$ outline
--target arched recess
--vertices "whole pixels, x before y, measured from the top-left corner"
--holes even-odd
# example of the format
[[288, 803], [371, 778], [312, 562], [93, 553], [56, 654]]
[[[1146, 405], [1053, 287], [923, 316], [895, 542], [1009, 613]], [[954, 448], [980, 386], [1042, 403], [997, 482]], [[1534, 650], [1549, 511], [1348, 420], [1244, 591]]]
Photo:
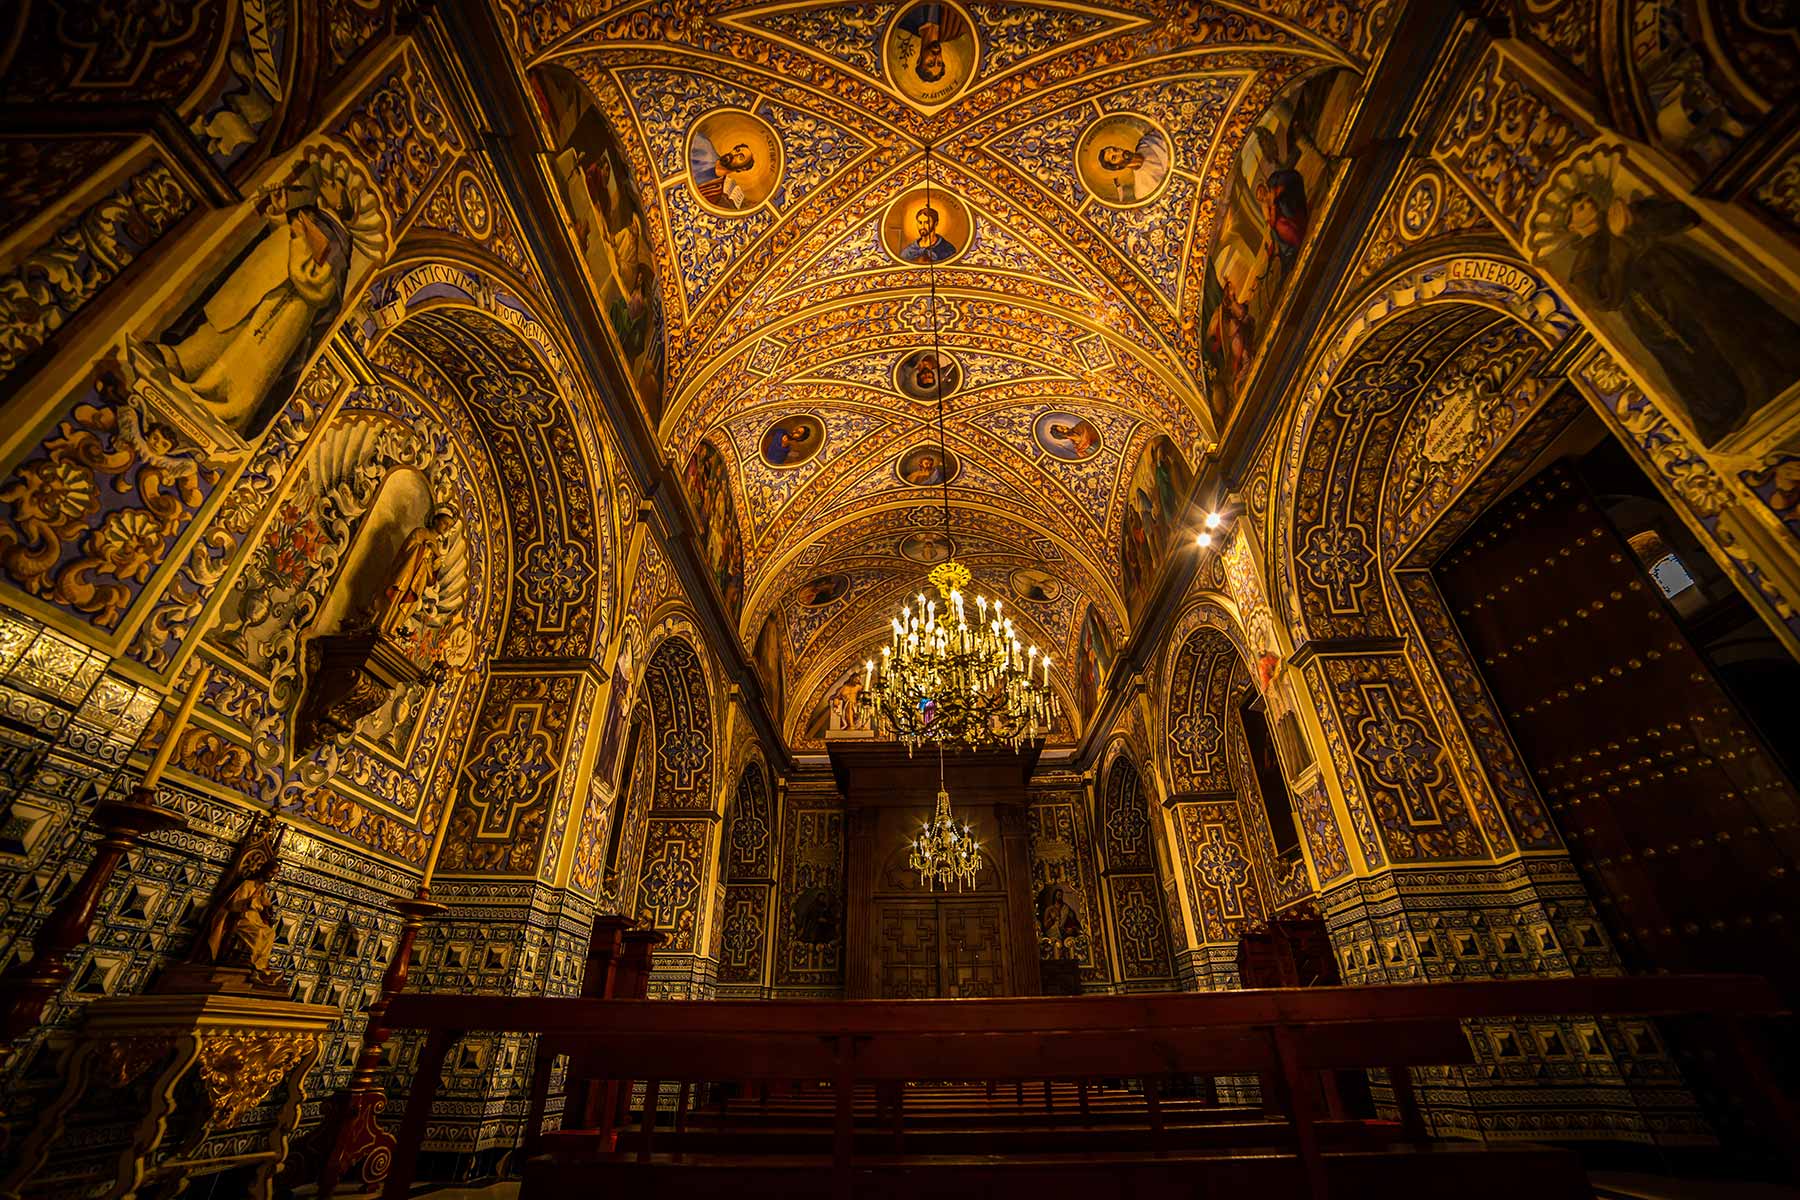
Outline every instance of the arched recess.
[[719, 926], [718, 977], [722, 992], [761, 996], [767, 983], [777, 852], [777, 814], [762, 761], [754, 758], [743, 766], [728, 806], [723, 853], [723, 910]]
[[1216, 601], [1206, 600], [1193, 607], [1177, 622], [1163, 673], [1165, 702], [1159, 751], [1165, 758], [1171, 791], [1167, 807], [1197, 946], [1201, 986], [1236, 986], [1238, 938], [1284, 909], [1306, 903], [1315, 893], [1302, 848], [1295, 801], [1277, 756], [1264, 696], [1255, 686], [1236, 620]]
[[663, 934], [651, 994], [666, 996], [690, 996], [710, 991], [712, 980], [706, 958], [703, 919], [715, 855], [719, 817], [714, 790], [716, 715], [709, 675], [702, 654], [686, 632], [668, 632], [654, 647], [646, 664], [641, 692], [650, 720], [643, 736], [647, 751], [649, 797], [634, 909], [640, 924]]
[[1118, 964], [1120, 990], [1171, 990], [1175, 984], [1169, 927], [1153, 823], [1157, 818], [1136, 764], [1120, 743], [1114, 743], [1101, 790], [1099, 828], [1100, 859]]

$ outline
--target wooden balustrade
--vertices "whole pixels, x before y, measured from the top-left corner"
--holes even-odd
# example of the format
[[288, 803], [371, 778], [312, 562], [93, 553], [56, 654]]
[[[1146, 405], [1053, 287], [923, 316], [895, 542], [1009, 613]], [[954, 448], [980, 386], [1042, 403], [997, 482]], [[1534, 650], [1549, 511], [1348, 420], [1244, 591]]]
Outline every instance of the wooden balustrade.
[[[952, 1001], [670, 1001], [518, 998], [402, 994], [385, 1015], [389, 1027], [427, 1030], [384, 1196], [407, 1196], [445, 1057], [457, 1037], [476, 1031], [536, 1033], [541, 1058], [570, 1053], [615, 1081], [647, 1081], [639, 1153], [647, 1156], [655, 1127], [659, 1084], [712, 1081], [830, 1081], [836, 1107], [833, 1165], [836, 1196], [851, 1194], [855, 1086], [919, 1081], [1000, 1081], [1143, 1078], [1149, 1100], [1160, 1077], [1259, 1074], [1277, 1090], [1312, 1197], [1329, 1195], [1327, 1171], [1318, 1136], [1317, 1073], [1350, 1067], [1387, 1070], [1405, 1135], [1424, 1136], [1409, 1068], [1469, 1063], [1473, 1057], [1461, 1021], [1477, 1018], [1629, 1015], [1651, 1017], [1702, 1015], [1721, 1021], [1737, 1047], [1742, 1091], [1757, 1102], [1780, 1143], [1800, 1144], [1795, 1111], [1755, 1047], [1748, 1023], [1784, 1013], [1768, 982], [1749, 976], [1663, 976], [1525, 980], [1073, 998], [1016, 998]], [[534, 1092], [547, 1086], [548, 1071], [534, 1072]], [[544, 1096], [533, 1094], [534, 1135]]]

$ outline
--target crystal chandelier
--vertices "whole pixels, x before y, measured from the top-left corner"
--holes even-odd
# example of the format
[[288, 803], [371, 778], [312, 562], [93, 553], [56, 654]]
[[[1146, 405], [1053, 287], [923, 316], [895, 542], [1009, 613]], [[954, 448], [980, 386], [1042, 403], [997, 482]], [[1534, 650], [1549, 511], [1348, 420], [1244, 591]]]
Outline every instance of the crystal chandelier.
[[[954, 560], [937, 565], [927, 576], [938, 598], [918, 593], [916, 609], [909, 601], [892, 622], [891, 643], [882, 649], [879, 665], [872, 659], [865, 663], [865, 685], [858, 702], [871, 717], [878, 717], [911, 752], [925, 742], [974, 748], [1004, 744], [1014, 749], [1045, 735], [1059, 706], [1050, 688], [1051, 658], [1033, 646], [1023, 648], [999, 598], [975, 597], [975, 614], [969, 614], [963, 597], [972, 574]], [[934, 261], [927, 260], [932, 351], [941, 363]], [[938, 371], [935, 382], [939, 451], [945, 451], [944, 372]], [[950, 532], [949, 471], [941, 472], [943, 526], [947, 541]], [[930, 146], [925, 147], [925, 204], [930, 205]], [[939, 816], [949, 821], [948, 797], [940, 791]]]
[[959, 891], [974, 887], [980, 867], [979, 845], [969, 824], [958, 825], [951, 811], [948, 793], [940, 782], [934, 814], [914, 840], [909, 861], [909, 868], [919, 872], [921, 885], [929, 889], [941, 886], [947, 889], [953, 880]]

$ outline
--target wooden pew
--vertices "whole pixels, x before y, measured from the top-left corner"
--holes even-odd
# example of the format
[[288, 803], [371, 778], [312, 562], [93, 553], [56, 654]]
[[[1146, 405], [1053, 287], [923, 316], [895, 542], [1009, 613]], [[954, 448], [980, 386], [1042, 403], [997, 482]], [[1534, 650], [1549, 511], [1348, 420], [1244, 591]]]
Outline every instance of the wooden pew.
[[[658, 1083], [722, 1080], [831, 1081], [836, 1099], [833, 1168], [836, 1196], [851, 1194], [855, 1085], [923, 1079], [1030, 1080], [1128, 1076], [1144, 1078], [1153, 1129], [1157, 1121], [1155, 1079], [1171, 1075], [1259, 1074], [1277, 1081], [1312, 1197], [1330, 1194], [1310, 1082], [1318, 1070], [1383, 1067], [1391, 1072], [1403, 1129], [1412, 1137], [1424, 1136], [1407, 1069], [1471, 1061], [1460, 1021], [1487, 1017], [1705, 1014], [1723, 1019], [1740, 1039], [1747, 1020], [1782, 1013], [1767, 981], [1745, 976], [1660, 976], [1529, 980], [1072, 998], [1012, 998], [953, 1001], [647, 1001], [401, 995], [388, 1012], [390, 1027], [428, 1030], [384, 1196], [398, 1200], [408, 1192], [446, 1053], [468, 1031], [532, 1032], [551, 1050], [576, 1046], [612, 1080], [648, 1080], [639, 1153], [647, 1157], [655, 1129]], [[1745, 1056], [1745, 1084], [1791, 1144], [1800, 1134], [1786, 1098], [1754, 1053]], [[532, 1112], [542, 1112], [542, 1096], [532, 1096]]]

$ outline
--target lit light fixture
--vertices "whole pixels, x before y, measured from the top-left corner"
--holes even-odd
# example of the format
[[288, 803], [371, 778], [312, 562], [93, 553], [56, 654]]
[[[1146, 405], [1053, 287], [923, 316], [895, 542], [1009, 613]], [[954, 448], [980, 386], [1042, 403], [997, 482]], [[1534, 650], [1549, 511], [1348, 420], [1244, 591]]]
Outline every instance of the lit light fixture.
[[909, 861], [909, 868], [919, 872], [921, 885], [929, 890], [941, 886], [947, 889], [955, 881], [958, 891], [975, 886], [980, 866], [980, 847], [969, 824], [956, 822], [951, 810], [948, 792], [943, 789], [941, 777], [933, 815], [914, 840]]
[[1212, 541], [1212, 537], [1211, 533], [1203, 530], [1196, 535], [1196, 545], [1200, 548], [1204, 549], [1210, 546]]
[[1223, 518], [1221, 514], [1215, 511], [1207, 514], [1204, 520], [1204, 527], [1208, 530], [1213, 530], [1218, 528], [1223, 522]]
[[[927, 577], [938, 599], [919, 593], [916, 606], [906, 602], [891, 623], [891, 639], [879, 659], [865, 662], [865, 685], [858, 702], [864, 711], [881, 719], [910, 752], [923, 743], [974, 748], [1006, 744], [1016, 751], [1026, 742], [1043, 738], [1059, 706], [1050, 687], [1051, 658], [1033, 646], [1022, 646], [1000, 599], [975, 596], [975, 613], [970, 613], [963, 597], [972, 577], [968, 569], [951, 559], [933, 568]], [[934, 261], [927, 259], [932, 353], [941, 363]], [[940, 452], [947, 452], [943, 371], [937, 373], [935, 386]], [[951, 525], [948, 472], [941, 472], [943, 529], [948, 540]], [[925, 198], [931, 204], [930, 146], [925, 147]], [[940, 814], [948, 817], [947, 796], [940, 790]]]

